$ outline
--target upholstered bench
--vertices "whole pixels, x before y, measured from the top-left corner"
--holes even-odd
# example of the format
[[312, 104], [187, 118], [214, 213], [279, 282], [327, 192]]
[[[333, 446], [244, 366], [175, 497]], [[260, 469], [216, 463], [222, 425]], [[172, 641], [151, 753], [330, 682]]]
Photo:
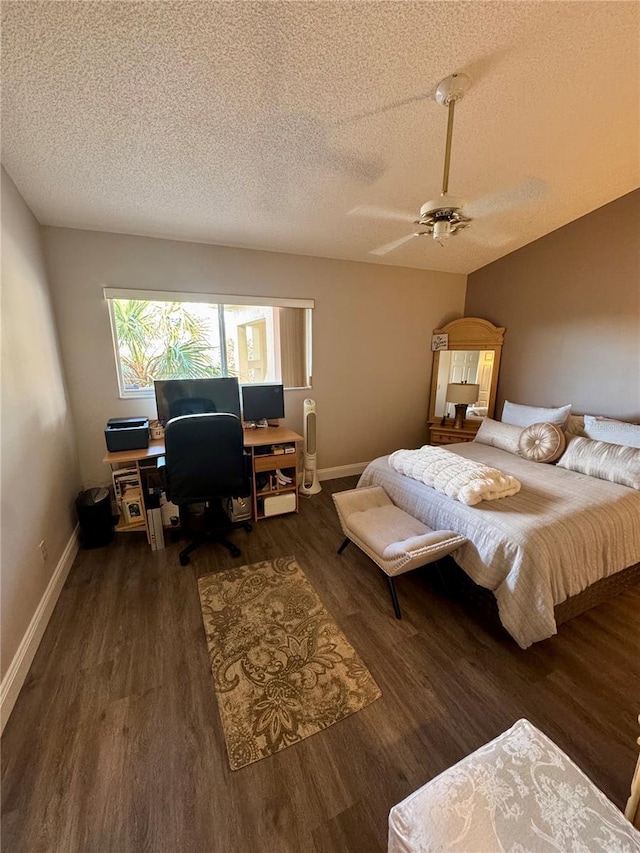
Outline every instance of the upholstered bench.
[[464, 537], [452, 531], [434, 531], [412, 516], [393, 504], [384, 489], [380, 485], [336, 493], [333, 498], [341, 525], [346, 538], [338, 550], [340, 555], [350, 542], [354, 543], [377, 564], [387, 577], [395, 615], [400, 620], [401, 613], [394, 582], [395, 577], [435, 561], [450, 553], [466, 541]]
[[525, 719], [521, 719], [508, 730], [423, 786], [390, 810], [388, 853], [454, 853], [488, 853], [492, 851], [535, 851], [539, 853], [556, 853], [560, 851], [640, 851], [640, 833], [572, 761], [546, 736]]

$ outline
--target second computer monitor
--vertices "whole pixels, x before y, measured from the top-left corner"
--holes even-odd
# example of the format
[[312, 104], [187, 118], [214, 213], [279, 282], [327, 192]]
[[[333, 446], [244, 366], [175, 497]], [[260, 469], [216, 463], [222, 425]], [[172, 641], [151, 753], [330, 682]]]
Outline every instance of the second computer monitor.
[[283, 384], [254, 384], [241, 386], [242, 399], [243, 419], [249, 422], [257, 422], [284, 418], [284, 405]]

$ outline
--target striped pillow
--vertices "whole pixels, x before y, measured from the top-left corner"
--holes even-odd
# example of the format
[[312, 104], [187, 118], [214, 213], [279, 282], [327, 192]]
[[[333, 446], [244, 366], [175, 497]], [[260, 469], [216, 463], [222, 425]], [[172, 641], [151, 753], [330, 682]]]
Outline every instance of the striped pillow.
[[640, 490], [640, 449], [599, 441], [577, 436], [568, 436], [567, 449], [558, 462], [557, 466], [579, 473], [609, 481]]

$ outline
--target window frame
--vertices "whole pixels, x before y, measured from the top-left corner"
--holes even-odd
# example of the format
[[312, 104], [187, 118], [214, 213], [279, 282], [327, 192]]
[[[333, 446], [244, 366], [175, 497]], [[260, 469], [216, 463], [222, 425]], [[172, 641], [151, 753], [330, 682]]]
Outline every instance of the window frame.
[[298, 308], [306, 310], [307, 374], [309, 378], [309, 385], [288, 387], [284, 390], [303, 390], [312, 388], [312, 312], [315, 307], [315, 300], [286, 297], [273, 297], [223, 294], [198, 293], [179, 291], [166, 291], [110, 288], [104, 287], [103, 292], [104, 298], [107, 302], [118, 385], [120, 399], [154, 399], [155, 395], [154, 389], [145, 389], [127, 390], [124, 385], [114, 310], [114, 300], [137, 300], [153, 302], [161, 301], [172, 302], [192, 302], [213, 304], [217, 305], [219, 311], [224, 310], [224, 305], [238, 305], [261, 306], [276, 308]]

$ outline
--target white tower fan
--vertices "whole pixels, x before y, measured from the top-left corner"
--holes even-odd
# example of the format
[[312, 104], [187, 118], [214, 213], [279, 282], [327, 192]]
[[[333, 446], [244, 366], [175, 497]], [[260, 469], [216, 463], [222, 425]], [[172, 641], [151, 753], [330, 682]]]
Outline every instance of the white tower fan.
[[314, 400], [307, 398], [304, 402], [303, 407], [304, 429], [304, 459], [302, 481], [299, 492], [304, 495], [309, 496], [319, 493], [322, 488], [318, 480], [317, 465], [316, 412], [316, 404]]

